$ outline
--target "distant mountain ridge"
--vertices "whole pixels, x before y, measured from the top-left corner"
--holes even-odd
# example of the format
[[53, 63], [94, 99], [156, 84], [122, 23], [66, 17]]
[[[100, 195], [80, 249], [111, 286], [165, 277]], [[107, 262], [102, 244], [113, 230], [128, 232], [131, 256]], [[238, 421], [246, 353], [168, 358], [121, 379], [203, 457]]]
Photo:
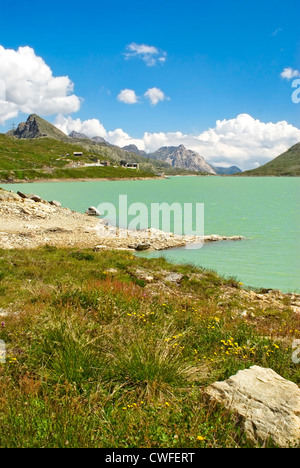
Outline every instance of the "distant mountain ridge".
[[[26, 146], [26, 170], [34, 166], [34, 158], [37, 157], [41, 161], [47, 161], [47, 171], [51, 170], [51, 164], [54, 168], [56, 161], [61, 161], [61, 156], [75, 152], [82, 152], [82, 157], [75, 160], [80, 165], [89, 163], [97, 159], [109, 161], [114, 166], [119, 166], [121, 161], [125, 160], [129, 163], [139, 163], [140, 174], [145, 173], [155, 176], [165, 174], [173, 175], [190, 174], [188, 170], [174, 168], [167, 163], [163, 161], [156, 160], [140, 154], [138, 150], [134, 152], [126, 151], [119, 147], [106, 142], [102, 137], [98, 136], [91, 138], [82, 133], [76, 132], [71, 132], [71, 136], [68, 136], [53, 125], [35, 114], [31, 114], [28, 118], [26, 122], [21, 122], [16, 129], [8, 132], [3, 136], [24, 142], [24, 150]], [[20, 161], [17, 155], [11, 154], [5, 156], [3, 163], [13, 169], [20, 168]], [[28, 152], [29, 145], [25, 145], [25, 140], [35, 140], [36, 145], [32, 145], [32, 148], [36, 148], [37, 154]], [[0, 147], [3, 151], [11, 145], [10, 141], [3, 138], [3, 148]], [[55, 146], [56, 157], [51, 159], [51, 155]], [[51, 163], [49, 166], [49, 160], [44, 158], [45, 155], [50, 157]], [[6, 160], [7, 156], [9, 160], [8, 164]], [[43, 154], [39, 154], [41, 149]], [[1, 168], [1, 159], [0, 161], [0, 170]], [[47, 155], [49, 147], [49, 155]], [[59, 164], [63, 165], [63, 161]]]
[[97, 143], [103, 143], [109, 145], [110, 145], [103, 137], [97, 136], [91, 137], [91, 138], [84, 134], [79, 132], [73, 131], [69, 134], [70, 139], [71, 138], [76, 139], [82, 139], [91, 140]]
[[[123, 147], [122, 149], [129, 152], [137, 154], [142, 156], [147, 157], [153, 158], [153, 155], [158, 156], [163, 152], [166, 154], [170, 152], [174, 154], [174, 150], [179, 149], [180, 147], [163, 147], [159, 149], [154, 153], [149, 153], [149, 154], [144, 151], [139, 149], [136, 145], [132, 144]], [[225, 167], [221, 167], [215, 166], [205, 161], [214, 170], [216, 174], [221, 175], [230, 175], [243, 172], [237, 166]], [[196, 152], [192, 152], [199, 157], [199, 156]], [[202, 159], [201, 161], [201, 167], [203, 167]], [[166, 162], [170, 163], [167, 159]], [[185, 146], [181, 145], [183, 148]], [[185, 151], [190, 151], [189, 149]], [[180, 167], [182, 166], [177, 166]]]
[[184, 145], [177, 146], [179, 147], [168, 146], [162, 147], [153, 153], [148, 154], [148, 157], [151, 158], [164, 161], [176, 168], [180, 168], [187, 169], [191, 171], [200, 172], [205, 172], [216, 175], [216, 171], [210, 164], [205, 161], [204, 157], [195, 152], [191, 150], [186, 149]]
[[240, 173], [242, 173], [242, 170], [236, 166], [224, 167], [213, 166], [214, 169], [218, 175], [232, 175]]
[[229, 175], [241, 172], [240, 169], [235, 167], [227, 168], [215, 167], [207, 162], [204, 157], [192, 150], [186, 149], [184, 145], [174, 146], [165, 146], [160, 148], [156, 151], [148, 154], [133, 144], [128, 145], [121, 148], [110, 144], [104, 138], [97, 136], [91, 138], [83, 133], [72, 131], [68, 136], [56, 127], [34, 113], [28, 117], [27, 122], [22, 122], [18, 125], [17, 129], [7, 132], [7, 135], [20, 139], [30, 139], [49, 138], [61, 141], [82, 145], [88, 152], [101, 151], [104, 158], [106, 157], [115, 159], [115, 161], [126, 160], [130, 162], [137, 162], [143, 165], [147, 170], [162, 171], [177, 173], [196, 172], [201, 172], [216, 175]]

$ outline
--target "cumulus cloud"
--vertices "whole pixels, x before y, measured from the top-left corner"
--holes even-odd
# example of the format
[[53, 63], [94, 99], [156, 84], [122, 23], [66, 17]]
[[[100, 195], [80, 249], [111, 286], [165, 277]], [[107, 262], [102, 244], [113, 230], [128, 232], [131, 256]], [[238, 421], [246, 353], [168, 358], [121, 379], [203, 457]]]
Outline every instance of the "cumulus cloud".
[[154, 66], [158, 63], [163, 64], [166, 60], [166, 56], [167, 56], [166, 52], [159, 49], [155, 47], [144, 44], [138, 44], [134, 42], [128, 45], [127, 44], [125, 55], [126, 59], [134, 58], [138, 58], [144, 61], [146, 65], [150, 67]]
[[138, 102], [138, 98], [134, 90], [128, 89], [124, 89], [119, 93], [118, 98], [119, 101], [128, 104], [135, 104]]
[[60, 114], [56, 118], [54, 125], [62, 131], [67, 135], [68, 135], [73, 131], [80, 133], [82, 133], [91, 138], [95, 136], [100, 136], [106, 139], [107, 133], [104, 127], [98, 119], [90, 119], [82, 121], [78, 118], [74, 119], [70, 116], [66, 117]]
[[68, 135], [73, 131], [84, 134], [90, 138], [98, 136], [102, 137], [110, 143], [122, 147], [131, 144], [135, 144], [143, 149], [144, 149], [143, 141], [134, 138], [119, 128], [112, 131], [107, 131], [101, 122], [97, 119], [90, 119], [83, 121], [80, 118], [74, 119], [70, 116], [67, 117], [62, 115], [58, 115], [54, 123], [55, 126], [62, 131], [67, 135]]
[[[150, 88], [144, 93], [144, 97], [149, 101], [151, 105], [155, 106], [156, 105], [160, 102], [166, 100], [170, 100], [165, 95], [163, 91], [156, 87], [152, 87], [154, 88]], [[142, 98], [139, 98], [134, 90], [130, 89], [123, 89], [125, 90], [121, 90], [118, 96], [118, 101], [119, 101], [126, 104], [135, 104], [142, 101]]]
[[144, 150], [145, 146], [143, 140], [138, 138], [134, 138], [125, 132], [121, 129], [118, 128], [113, 131], [109, 131], [107, 137], [107, 141], [114, 145], [121, 147], [128, 146], [126, 145], [132, 144], [136, 145], [140, 150]]
[[290, 67], [288, 67], [283, 70], [280, 76], [284, 79], [290, 80], [295, 78], [300, 77], [300, 71], [295, 69], [293, 69]]
[[18, 48], [18, 50], [6, 49], [0, 45], [0, 124], [4, 124], [6, 120], [17, 116], [19, 112], [28, 114], [33, 113], [37, 113], [45, 116], [57, 113], [68, 114], [79, 110], [81, 102], [79, 98], [73, 92], [74, 86], [69, 77], [65, 76], [54, 77], [50, 68], [41, 57], [38, 57], [33, 49], [27, 46]]
[[156, 87], [152, 87], [154, 88], [150, 88], [145, 92], [144, 96], [150, 101], [151, 105], [156, 105], [161, 101], [163, 101], [167, 99], [163, 91]]
[[218, 120], [215, 127], [204, 132], [196, 137], [195, 148], [201, 149], [206, 155], [207, 159], [218, 165], [219, 159], [227, 161], [231, 164], [238, 165], [243, 169], [254, 166], [255, 163], [264, 164], [285, 151], [294, 144], [300, 142], [300, 130], [284, 121], [273, 123], [265, 123], [247, 114], [240, 114], [236, 118], [227, 120]]
[[[95, 132], [98, 127], [100, 135], [110, 143], [121, 147], [134, 143], [138, 148], [147, 152], [153, 152], [162, 146], [178, 146], [182, 144], [187, 148], [195, 151], [202, 155], [210, 163], [221, 166], [229, 166], [234, 165], [239, 167], [243, 170], [250, 169], [266, 163], [300, 141], [300, 130], [284, 121], [273, 123], [265, 123], [247, 114], [241, 114], [232, 119], [218, 120], [215, 126], [197, 135], [185, 134], [181, 132], [161, 132], [153, 133], [145, 132], [141, 138], [134, 138], [121, 129], [106, 131], [101, 123], [95, 119], [82, 122], [78, 119], [74, 120], [70, 117], [62, 117], [56, 122], [56, 126], [68, 134], [73, 130], [84, 133], [90, 136], [98, 136]], [[65, 131], [67, 124], [68, 132]]]

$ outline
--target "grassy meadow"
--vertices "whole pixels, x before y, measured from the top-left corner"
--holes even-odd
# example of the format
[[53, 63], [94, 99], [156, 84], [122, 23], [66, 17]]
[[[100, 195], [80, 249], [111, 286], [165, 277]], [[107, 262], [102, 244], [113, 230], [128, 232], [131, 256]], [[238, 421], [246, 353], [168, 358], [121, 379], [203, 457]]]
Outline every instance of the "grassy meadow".
[[[0, 250], [0, 338], [6, 345], [6, 363], [0, 364], [0, 448], [48, 447], [153, 448], [249, 447], [249, 443], [241, 431], [234, 416], [219, 407], [214, 407], [203, 398], [203, 388], [216, 380], [224, 380], [238, 371], [254, 364], [272, 368], [281, 375], [299, 384], [300, 380], [299, 366], [292, 363], [292, 340], [299, 337], [300, 323], [296, 315], [291, 313], [288, 297], [285, 310], [279, 312], [271, 307], [260, 308], [239, 297], [241, 285], [233, 279], [225, 280], [214, 273], [186, 265], [174, 266], [161, 259], [138, 258], [129, 252], [106, 251], [102, 252], [67, 250], [47, 246], [33, 251]], [[180, 285], [163, 279], [168, 272], [182, 273]], [[240, 312], [251, 307], [252, 312], [250, 320], [241, 317]], [[152, 284], [141, 277], [140, 271], [153, 276]]]

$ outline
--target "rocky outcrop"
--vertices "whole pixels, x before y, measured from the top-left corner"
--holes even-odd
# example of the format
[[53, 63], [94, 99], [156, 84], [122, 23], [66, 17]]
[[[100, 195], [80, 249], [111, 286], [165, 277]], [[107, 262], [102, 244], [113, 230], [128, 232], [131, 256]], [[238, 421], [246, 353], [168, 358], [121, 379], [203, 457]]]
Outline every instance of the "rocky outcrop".
[[267, 369], [258, 366], [254, 366], [249, 369], [241, 371], [227, 380], [222, 382], [216, 382], [205, 390], [205, 395], [214, 401], [222, 404], [229, 410], [237, 414], [248, 437], [252, 442], [262, 444], [267, 442], [271, 439], [276, 446], [283, 447], [295, 446], [300, 445], [300, 389], [295, 383], [286, 380], [271, 369]]

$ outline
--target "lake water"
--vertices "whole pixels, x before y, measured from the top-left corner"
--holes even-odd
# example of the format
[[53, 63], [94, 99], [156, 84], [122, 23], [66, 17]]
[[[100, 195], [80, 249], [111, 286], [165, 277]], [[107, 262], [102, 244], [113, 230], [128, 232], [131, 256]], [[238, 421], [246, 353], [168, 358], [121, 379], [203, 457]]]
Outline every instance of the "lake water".
[[182, 248], [159, 252], [146, 252], [142, 254], [149, 257], [164, 256], [168, 261], [189, 263], [214, 270], [227, 277], [234, 277], [247, 286], [279, 289], [286, 292], [300, 292], [300, 251], [299, 246], [300, 224], [300, 178], [249, 178], [227, 177], [173, 177], [165, 180], [72, 182], [2, 185], [5, 189], [37, 194], [47, 200], [57, 199], [64, 206], [83, 213], [91, 205], [97, 206], [102, 202], [111, 202], [118, 206], [119, 195], [128, 195], [128, 203], [142, 202], [149, 206], [154, 202], [204, 203], [205, 215], [205, 234], [218, 234], [226, 236], [243, 235], [247, 240], [233, 242], [221, 242], [206, 244], [201, 249], [193, 250]]

